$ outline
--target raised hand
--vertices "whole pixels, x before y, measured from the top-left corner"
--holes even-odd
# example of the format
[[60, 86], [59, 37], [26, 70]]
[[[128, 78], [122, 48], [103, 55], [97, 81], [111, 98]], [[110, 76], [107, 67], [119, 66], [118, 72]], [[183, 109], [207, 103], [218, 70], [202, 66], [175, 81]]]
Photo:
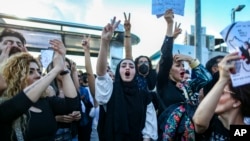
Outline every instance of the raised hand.
[[116, 22], [116, 17], [114, 17], [111, 22], [112, 23], [108, 23], [103, 29], [102, 32], [101, 39], [109, 41], [112, 39], [113, 34], [115, 30], [118, 26], [120, 24], [120, 20]]
[[167, 9], [164, 15], [164, 17], [167, 23], [173, 23], [174, 15], [173, 10], [172, 9], [168, 9], [168, 11]]
[[130, 17], [130, 13], [128, 14], [128, 18], [125, 12], [124, 13], [124, 19], [125, 17], [124, 26], [124, 31], [125, 29], [124, 36], [124, 41], [123, 41], [125, 49], [125, 57], [128, 58], [133, 59], [132, 55], [132, 51], [131, 38], [131, 28]]
[[85, 35], [83, 35], [82, 46], [84, 50], [89, 50], [90, 48], [90, 43], [91, 35], [88, 35], [88, 37]]
[[166, 10], [166, 11], [164, 15], [164, 18], [167, 23], [167, 27], [166, 36], [171, 37], [173, 37], [173, 24], [174, 14], [172, 10], [173, 9], [170, 9]]
[[173, 35], [173, 38], [176, 39], [179, 35], [180, 33], [181, 35], [182, 29], [180, 27], [181, 23], [178, 24], [178, 26], [177, 26], [177, 22], [175, 22], [175, 27]]
[[124, 27], [125, 31], [131, 31], [131, 27], [130, 18], [130, 12], [128, 15], [128, 19], [126, 14], [124, 11], [124, 16], [125, 20], [124, 23]]
[[71, 66], [71, 72], [77, 71], [77, 67], [76, 63], [72, 60], [70, 60]]
[[174, 60], [178, 62], [179, 61], [186, 61], [190, 63], [192, 60], [195, 60], [190, 56], [182, 54], [177, 54], [175, 55], [174, 56]]
[[227, 55], [222, 59], [218, 65], [220, 77], [219, 79], [230, 79], [230, 73], [235, 73], [236, 71], [235, 64], [236, 62], [234, 61], [241, 59], [241, 56], [238, 55], [238, 52], [233, 52], [235, 53], [231, 53]]
[[66, 51], [66, 49], [63, 43], [61, 43], [63, 42], [57, 39], [52, 39], [54, 40], [50, 40], [50, 44], [53, 45], [51, 47], [53, 48], [56, 53], [62, 55], [64, 57], [65, 57]]
[[63, 42], [57, 39], [52, 39], [54, 40], [50, 40], [49, 42], [51, 45], [51, 46], [55, 52], [53, 61], [55, 65], [54, 67], [56, 68], [56, 67], [60, 70], [64, 70], [65, 65], [65, 61], [66, 49], [63, 43], [61, 43]]
[[10, 42], [9, 41], [6, 45], [6, 47], [1, 47], [3, 48], [1, 53], [0, 56], [0, 64], [6, 60], [8, 57], [9, 59], [9, 55], [12, 48], [12, 46]]

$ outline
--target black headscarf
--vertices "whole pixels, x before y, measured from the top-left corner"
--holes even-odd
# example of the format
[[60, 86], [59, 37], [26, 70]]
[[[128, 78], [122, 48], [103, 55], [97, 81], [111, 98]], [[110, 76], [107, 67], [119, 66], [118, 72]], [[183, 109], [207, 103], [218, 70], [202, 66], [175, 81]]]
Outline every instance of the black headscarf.
[[143, 139], [141, 132], [145, 125], [146, 112], [146, 108], [148, 104], [149, 104], [151, 100], [147, 93], [144, 91], [139, 90], [138, 86], [136, 83], [136, 77], [130, 82], [123, 82], [120, 75], [120, 64], [126, 59], [122, 59], [119, 63], [116, 68], [115, 79], [112, 96], [107, 104], [107, 111], [104, 115], [102, 109], [100, 112], [100, 117], [98, 126], [99, 130], [98, 130], [100, 137], [100, 141], [139, 141]]

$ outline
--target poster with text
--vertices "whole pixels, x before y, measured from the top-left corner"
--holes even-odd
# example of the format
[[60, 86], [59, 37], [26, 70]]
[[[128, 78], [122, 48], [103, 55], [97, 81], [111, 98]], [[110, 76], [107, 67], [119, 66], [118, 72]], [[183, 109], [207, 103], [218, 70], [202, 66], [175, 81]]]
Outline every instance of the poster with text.
[[222, 35], [222, 36], [228, 47], [228, 49], [230, 53], [233, 52], [238, 51], [240, 56], [242, 57], [242, 59], [238, 61], [236, 61], [236, 74], [231, 74], [231, 78], [233, 85], [234, 86], [238, 86], [250, 83], [250, 21], [239, 21], [241, 22], [236, 22], [229, 25], [219, 33]]
[[173, 9], [174, 14], [178, 14], [179, 15], [184, 16], [185, 0], [152, 0], [152, 14], [157, 16], [157, 18], [162, 17], [160, 16], [164, 15], [165, 11], [168, 9]]
[[41, 50], [41, 62], [44, 70], [45, 69], [46, 69], [50, 63], [51, 63], [53, 59], [53, 55], [54, 51], [52, 50], [47, 49], [49, 50]]

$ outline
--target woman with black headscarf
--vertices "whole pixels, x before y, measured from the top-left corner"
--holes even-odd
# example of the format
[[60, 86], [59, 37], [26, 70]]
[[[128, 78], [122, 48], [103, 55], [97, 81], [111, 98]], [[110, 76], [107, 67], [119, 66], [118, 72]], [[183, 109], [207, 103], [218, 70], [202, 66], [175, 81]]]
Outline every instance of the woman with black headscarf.
[[138, 87], [135, 75], [136, 75], [135, 62], [131, 59], [124, 59], [120, 61], [117, 67], [115, 74], [115, 81], [113, 82], [111, 78], [108, 74], [106, 70], [107, 59], [109, 48], [109, 44], [115, 29], [118, 25], [120, 21], [115, 22], [115, 17], [111, 23], [105, 26], [102, 32], [101, 40], [101, 44], [97, 61], [97, 76], [95, 86], [96, 95], [96, 99], [101, 106], [100, 109], [100, 114], [98, 126], [98, 132], [100, 141], [135, 141], [157, 139], [157, 122], [156, 113], [154, 107], [148, 94], [145, 94], [147, 91], [142, 90]]
[[[154, 99], [152, 99], [154, 105], [157, 110], [158, 106], [158, 103], [156, 93], [154, 90], [154, 89], [156, 85], [156, 76], [157, 78], [156, 70], [154, 69], [151, 61], [150, 58], [144, 55], [141, 55], [136, 58], [135, 59], [135, 66], [137, 74], [136, 77], [137, 81], [137, 85], [138, 85], [140, 89], [143, 89], [150, 92], [150, 96]], [[131, 22], [130, 24], [131, 15], [129, 12], [128, 17], [124, 11], [124, 19], [125, 17], [124, 26], [124, 41], [123, 41], [125, 49], [125, 57], [128, 58], [133, 59], [132, 52], [132, 46], [131, 41], [132, 43], [131, 34]]]

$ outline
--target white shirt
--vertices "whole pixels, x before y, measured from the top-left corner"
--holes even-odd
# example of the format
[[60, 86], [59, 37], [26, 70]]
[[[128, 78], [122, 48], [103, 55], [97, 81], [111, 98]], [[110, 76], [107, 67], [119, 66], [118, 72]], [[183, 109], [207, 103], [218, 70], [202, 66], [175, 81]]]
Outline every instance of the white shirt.
[[[112, 94], [113, 88], [113, 81], [107, 73], [103, 76], [97, 76], [97, 77], [95, 81], [95, 94], [97, 102], [101, 105], [106, 105], [108, 102]], [[142, 131], [143, 137], [144, 138], [150, 138], [154, 140], [157, 140], [158, 136], [157, 119], [156, 112], [154, 106], [151, 101], [147, 106], [146, 115], [145, 126]]]

